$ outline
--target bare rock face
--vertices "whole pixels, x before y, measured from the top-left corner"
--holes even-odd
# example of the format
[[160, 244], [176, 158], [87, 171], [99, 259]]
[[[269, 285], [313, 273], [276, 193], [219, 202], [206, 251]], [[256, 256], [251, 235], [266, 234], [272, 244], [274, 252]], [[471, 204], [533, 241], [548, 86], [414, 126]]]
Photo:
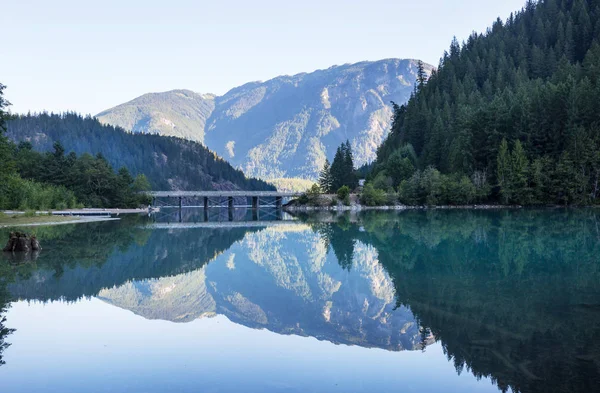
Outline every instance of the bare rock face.
[[3, 249], [4, 252], [23, 252], [28, 253], [31, 251], [40, 251], [41, 247], [39, 242], [35, 236], [29, 236], [28, 234], [19, 232], [10, 232], [9, 239], [6, 245]]

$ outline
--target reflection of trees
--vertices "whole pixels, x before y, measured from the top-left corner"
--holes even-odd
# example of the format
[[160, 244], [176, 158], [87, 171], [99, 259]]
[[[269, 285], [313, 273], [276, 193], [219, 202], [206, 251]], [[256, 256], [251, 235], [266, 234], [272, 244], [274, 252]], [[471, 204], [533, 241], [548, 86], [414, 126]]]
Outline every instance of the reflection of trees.
[[6, 321], [6, 317], [4, 315], [7, 309], [8, 305], [8, 296], [4, 285], [0, 279], [0, 366], [4, 364], [3, 357], [3, 352], [10, 344], [6, 341], [6, 337], [14, 331], [5, 326]]
[[14, 297], [43, 300], [65, 299], [75, 300], [85, 296], [94, 296], [102, 289], [120, 285], [128, 281], [155, 278], [189, 272], [201, 267], [220, 253], [227, 249], [235, 242], [242, 239], [248, 230], [243, 228], [218, 229], [198, 228], [182, 231], [174, 231], [143, 228], [138, 220], [128, 220], [120, 222], [107, 222], [74, 226], [62, 234], [38, 234], [44, 248], [35, 264], [26, 264], [18, 267], [14, 275], [15, 281], [8, 286]]
[[475, 375], [491, 377], [503, 391], [550, 392], [593, 391], [600, 383], [600, 267], [598, 256], [600, 247], [599, 216], [592, 210], [523, 211], [410, 211], [393, 214], [370, 213], [359, 217], [360, 222], [344, 232], [329, 231], [340, 236], [350, 236], [377, 248], [380, 260], [394, 281], [397, 303], [409, 306], [422, 325], [427, 326], [436, 338], [441, 341], [448, 358], [453, 361], [458, 372], [466, 368]]

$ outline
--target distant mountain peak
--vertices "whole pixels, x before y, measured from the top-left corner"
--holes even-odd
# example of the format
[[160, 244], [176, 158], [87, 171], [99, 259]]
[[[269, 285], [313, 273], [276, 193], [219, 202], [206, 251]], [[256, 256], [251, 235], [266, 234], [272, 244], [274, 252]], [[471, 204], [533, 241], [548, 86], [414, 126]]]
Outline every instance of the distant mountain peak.
[[[389, 133], [392, 113], [391, 102], [404, 103], [409, 98], [416, 80], [417, 59], [391, 59], [333, 65], [329, 68], [290, 75], [283, 75], [264, 81], [250, 82], [232, 89], [222, 96], [198, 93], [183, 89], [146, 94], [96, 115], [100, 121], [136, 132], [176, 136], [201, 142], [250, 176], [266, 178], [297, 177], [315, 179], [325, 159], [331, 159], [338, 145], [348, 139], [354, 148], [355, 160], [358, 165], [372, 161], [377, 147]], [[429, 65], [425, 65], [427, 73], [434, 68]]]

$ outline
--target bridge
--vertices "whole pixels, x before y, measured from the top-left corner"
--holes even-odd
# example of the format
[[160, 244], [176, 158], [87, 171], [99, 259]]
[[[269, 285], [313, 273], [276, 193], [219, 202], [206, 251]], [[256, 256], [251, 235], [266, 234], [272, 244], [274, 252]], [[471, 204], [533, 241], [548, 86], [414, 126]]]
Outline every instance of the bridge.
[[[299, 197], [302, 193], [292, 192], [264, 191], [153, 191], [145, 193], [153, 198], [153, 206], [156, 206], [158, 198], [165, 198], [169, 199], [174, 198], [178, 200], [178, 205], [161, 205], [164, 207], [183, 207], [184, 200], [189, 199], [203, 199], [203, 206], [205, 210], [211, 207], [224, 207], [224, 201], [226, 201], [226, 206], [231, 210], [237, 207], [251, 207], [258, 210], [261, 206], [266, 207], [274, 207], [279, 210], [282, 209], [284, 198], [292, 198]], [[247, 205], [248, 199], [251, 199], [251, 205]], [[246, 202], [240, 205], [239, 200], [243, 200]]]

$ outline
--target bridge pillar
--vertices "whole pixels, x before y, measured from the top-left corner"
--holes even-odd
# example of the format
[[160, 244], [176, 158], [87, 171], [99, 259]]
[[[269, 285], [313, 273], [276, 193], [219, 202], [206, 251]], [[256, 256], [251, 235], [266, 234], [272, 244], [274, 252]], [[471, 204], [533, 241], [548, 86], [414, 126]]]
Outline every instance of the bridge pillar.
[[209, 205], [209, 201], [208, 197], [203, 197], [203, 203], [205, 212], [208, 209]]
[[229, 210], [233, 210], [234, 208], [234, 199], [231, 195], [229, 198], [228, 196], [228, 208]]
[[182, 207], [182, 197], [179, 197], [179, 208], [181, 211]]
[[252, 199], [252, 209], [257, 210], [259, 206], [259, 197], [257, 196], [253, 196]]
[[276, 207], [277, 210], [281, 210], [282, 208], [282, 198], [281, 196], [277, 196], [275, 201]]

